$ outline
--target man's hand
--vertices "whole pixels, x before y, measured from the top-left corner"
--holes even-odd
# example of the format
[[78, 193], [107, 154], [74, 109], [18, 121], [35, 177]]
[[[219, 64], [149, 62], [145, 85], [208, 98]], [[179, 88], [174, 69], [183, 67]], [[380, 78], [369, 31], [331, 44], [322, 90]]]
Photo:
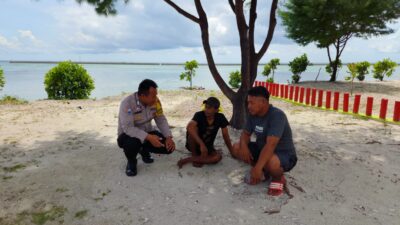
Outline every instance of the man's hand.
[[243, 150], [243, 148], [239, 149], [238, 156], [240, 159], [249, 164], [252, 164], [253, 160], [253, 158], [248, 147], [244, 148]]
[[261, 169], [255, 166], [256, 167], [252, 167], [251, 171], [251, 175], [250, 184], [253, 185], [258, 184], [261, 180], [263, 175], [263, 171], [262, 167]]
[[206, 144], [201, 144], [200, 147], [201, 156], [200, 154], [201, 157], [206, 157], [208, 154], [208, 148], [204, 145]]
[[150, 142], [152, 146], [156, 147], [157, 148], [164, 147], [164, 144], [162, 144], [161, 139], [159, 136], [151, 134], [148, 134], [146, 138], [146, 140]]
[[173, 137], [167, 137], [166, 140], [166, 148], [169, 152], [173, 152], [175, 149], [175, 144], [172, 138]]

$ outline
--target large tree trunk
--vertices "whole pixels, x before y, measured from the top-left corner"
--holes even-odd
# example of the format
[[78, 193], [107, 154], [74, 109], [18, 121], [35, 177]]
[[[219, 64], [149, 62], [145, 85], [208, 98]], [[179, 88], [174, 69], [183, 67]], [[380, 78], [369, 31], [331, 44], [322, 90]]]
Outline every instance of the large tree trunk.
[[339, 61], [341, 55], [346, 45], [348, 40], [352, 37], [352, 34], [350, 33], [347, 34], [337, 39], [337, 41], [333, 44], [335, 48], [336, 54], [335, 59], [336, 60], [332, 61], [330, 54], [329, 45], [327, 48], [328, 56], [330, 64], [331, 66], [333, 62], [333, 64], [332, 73], [331, 77], [329, 81], [331, 82], [335, 82], [337, 80], [337, 76]]
[[230, 100], [233, 106], [233, 110], [232, 115], [230, 122], [230, 123], [233, 128], [240, 129], [244, 127], [246, 123], [247, 115], [248, 117], [247, 100], [247, 93], [250, 88], [251, 88], [253, 83], [254, 83], [256, 76], [252, 76], [252, 74], [257, 74], [258, 61], [250, 59], [246, 60], [251, 64], [246, 66], [251, 69], [248, 70], [249, 75], [245, 76], [250, 78], [247, 84], [242, 84], [242, 85], [238, 91], [233, 96]]
[[200, 0], [194, 0], [198, 17], [195, 16], [185, 11], [170, 0], [163, 0], [181, 14], [199, 25], [201, 32], [202, 42], [206, 57], [209, 69], [215, 81], [223, 93], [233, 104], [233, 108], [232, 117], [230, 121], [232, 127], [238, 129], [243, 128], [246, 122], [247, 114], [247, 104], [246, 106], [247, 91], [252, 87], [257, 75], [257, 67], [260, 60], [267, 50], [271, 42], [276, 24], [276, 13], [278, 0], [273, 0], [271, 4], [269, 26], [267, 36], [258, 53], [255, 52], [254, 37], [255, 23], [257, 15], [256, 10], [257, 0], [252, 0], [251, 2], [249, 14], [249, 25], [246, 24], [246, 20], [243, 11], [243, 0], [232, 0], [228, 0], [231, 7], [236, 18], [240, 40], [241, 54], [241, 85], [238, 91], [234, 92], [226, 83], [222, 78], [215, 65], [209, 41], [208, 26], [207, 16], [203, 8]]
[[190, 70], [188, 75], [189, 77], [190, 86], [190, 90], [192, 90], [192, 73]]
[[335, 61], [333, 65], [331, 77], [329, 81], [331, 82], [335, 82], [336, 81], [337, 71], [338, 63]]
[[[247, 115], [248, 113], [247, 109], [246, 100], [247, 96], [246, 93], [240, 93], [238, 92], [231, 100], [233, 107], [232, 117], [231, 118], [230, 123], [232, 127], [238, 129], [243, 128], [246, 122]], [[242, 126], [237, 126], [240, 125]]]
[[339, 52], [339, 38], [337, 41], [337, 45], [336, 43], [334, 44], [336, 53], [335, 58], [333, 61], [330, 55], [330, 50], [328, 45], [327, 49], [329, 61], [329, 64], [332, 68], [332, 72], [331, 77], [329, 81], [331, 82], [335, 82], [336, 80], [337, 72], [338, 68]]

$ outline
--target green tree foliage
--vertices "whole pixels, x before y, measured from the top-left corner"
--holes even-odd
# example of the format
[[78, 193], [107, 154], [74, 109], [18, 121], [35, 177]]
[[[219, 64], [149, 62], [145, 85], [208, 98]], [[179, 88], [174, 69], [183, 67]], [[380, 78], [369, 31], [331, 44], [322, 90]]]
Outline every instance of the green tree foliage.
[[230, 84], [232, 88], [239, 88], [241, 83], [241, 74], [239, 70], [238, 70], [231, 72], [229, 76], [229, 84]]
[[369, 73], [369, 71], [368, 70], [371, 64], [369, 62], [365, 61], [361, 62], [356, 63], [356, 66], [357, 78], [359, 81], [363, 81], [365, 79], [365, 75]]
[[0, 99], [0, 105], [16, 105], [27, 104], [28, 102], [28, 101], [14, 96], [6, 95], [1, 98]]
[[278, 65], [280, 65], [280, 60], [277, 58], [273, 58], [275, 59], [271, 59], [270, 62], [265, 65], [262, 73], [264, 76], [269, 77], [269, 76], [272, 71], [272, 77], [267, 79], [267, 82], [274, 82], [274, 72], [277, 68]]
[[89, 97], [91, 92], [94, 88], [94, 82], [92, 78], [88, 73], [81, 65], [74, 63], [70, 61], [66, 61], [60, 63], [47, 72], [44, 82], [46, 91], [49, 99], [85, 99]]
[[[117, 11], [116, 12], [115, 4], [120, 0], [75, 0], [79, 3], [86, 2], [94, 6], [97, 13], [99, 14], [108, 16], [109, 15], [116, 15]], [[126, 3], [127, 3], [131, 0], [122, 0]]]
[[389, 59], [385, 59], [381, 61], [379, 61], [373, 65], [373, 77], [380, 80], [382, 82], [385, 76], [390, 77], [394, 71], [396, 66], [397, 66], [397, 63]]
[[294, 58], [293, 61], [289, 62], [289, 66], [292, 73], [293, 73], [292, 78], [292, 82], [294, 83], [298, 83], [301, 78], [301, 73], [302, 73], [306, 70], [308, 65], [310, 65], [310, 63], [308, 59], [306, 54], [303, 54], [302, 56]]
[[[400, 16], [400, 0], [288, 0], [285, 5], [284, 9], [279, 12], [288, 35], [287, 36], [299, 44], [304, 46], [310, 43], [315, 42], [318, 48], [326, 48], [330, 64], [333, 64], [330, 81], [336, 81], [337, 70], [340, 57], [348, 41], [352, 37], [356, 37], [367, 38], [373, 36], [392, 33], [394, 30], [387, 26], [388, 23], [395, 22]], [[331, 56], [330, 47], [333, 47], [336, 54]]]
[[184, 80], [185, 79], [190, 82], [190, 89], [192, 89], [192, 80], [196, 73], [195, 69], [198, 68], [198, 62], [195, 60], [191, 60], [193, 61], [186, 61], [184, 66], [185, 72], [182, 72], [180, 76], [180, 80]]
[[265, 64], [263, 70], [262, 74], [267, 77], [269, 76], [272, 70], [271, 66], [269, 64]]
[[5, 78], [4, 77], [2, 68], [0, 66], [0, 91], [2, 91], [3, 86], [4, 88], [5, 82]]

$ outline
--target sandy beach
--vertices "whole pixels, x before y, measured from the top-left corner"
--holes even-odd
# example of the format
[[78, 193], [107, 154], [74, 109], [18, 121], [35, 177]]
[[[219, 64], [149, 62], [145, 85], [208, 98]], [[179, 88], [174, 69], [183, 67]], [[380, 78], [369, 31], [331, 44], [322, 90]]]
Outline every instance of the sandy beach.
[[[388, 124], [333, 112], [305, 107], [272, 98], [270, 102], [275, 106], [284, 110], [291, 125], [299, 160], [296, 167], [286, 175], [292, 198], [287, 195], [272, 197], [266, 195], [267, 183], [250, 186], [243, 182], [243, 176], [251, 167], [232, 158], [229, 154], [219, 133], [215, 147], [223, 151], [223, 160], [215, 165], [198, 168], [188, 165], [179, 170], [175, 162], [189, 154], [185, 148], [185, 126], [196, 111], [200, 110], [201, 102], [212, 94], [222, 101], [224, 112], [230, 119], [232, 107], [229, 102], [220, 92], [204, 90], [196, 91], [160, 91], [159, 96], [172, 129], [177, 148], [173, 154], [166, 156], [154, 155], [155, 163], [148, 165], [139, 160], [137, 176], [132, 178], [125, 175], [126, 158], [116, 144], [116, 138], [119, 103], [124, 96], [117, 96], [94, 100], [60, 101], [42, 100], [23, 105], [0, 105], [0, 224], [76, 224], [99, 225], [124, 224], [291, 224], [362, 224], [400, 224], [400, 125]], [[356, 83], [356, 92], [377, 97], [376, 104], [384, 97], [400, 101], [400, 81]], [[349, 84], [341, 82], [333, 85], [323, 82], [308, 82], [300, 85], [346, 92]], [[231, 139], [237, 141], [241, 131], [230, 129]], [[389, 106], [388, 117], [393, 115], [393, 106]], [[378, 112], [375, 105], [374, 114]]]

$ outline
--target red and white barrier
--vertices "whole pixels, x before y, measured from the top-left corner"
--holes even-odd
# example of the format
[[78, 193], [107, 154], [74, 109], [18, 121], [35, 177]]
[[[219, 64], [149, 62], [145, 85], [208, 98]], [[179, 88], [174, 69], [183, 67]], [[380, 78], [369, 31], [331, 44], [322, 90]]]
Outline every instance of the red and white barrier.
[[[270, 94], [272, 96], [290, 100], [296, 102], [316, 107], [323, 108], [324, 96], [325, 98], [325, 108], [334, 110], [339, 112], [339, 105], [341, 93], [339, 92], [333, 92], [333, 103], [332, 100], [332, 91], [328, 90], [327, 91], [321, 90], [314, 88], [306, 88], [298, 86], [265, 82], [259, 81], [255, 81], [253, 86], [262, 86], [266, 87]], [[380, 104], [379, 119], [385, 120], [392, 119], [387, 117], [389, 100], [382, 98]], [[368, 95], [366, 102], [365, 115], [369, 117], [373, 117], [372, 113], [373, 111], [373, 106], [374, 98]], [[354, 97], [354, 101], [352, 105], [352, 114], [359, 114], [360, 108], [361, 99], [361, 95], [357, 94]], [[395, 101], [394, 105], [393, 118], [392, 118], [394, 122], [400, 122], [400, 101]], [[348, 113], [350, 109], [349, 108], [350, 97], [349, 93], [343, 93], [343, 99], [342, 112]]]

